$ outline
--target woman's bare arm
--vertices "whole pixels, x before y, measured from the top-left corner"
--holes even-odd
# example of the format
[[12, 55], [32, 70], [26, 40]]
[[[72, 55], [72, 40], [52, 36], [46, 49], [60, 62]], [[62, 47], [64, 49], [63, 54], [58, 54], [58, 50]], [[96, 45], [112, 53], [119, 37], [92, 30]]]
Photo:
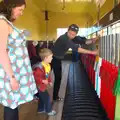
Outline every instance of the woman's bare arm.
[[8, 36], [10, 33], [10, 27], [6, 21], [2, 20], [0, 20], [0, 63], [6, 72], [9, 77], [12, 78], [13, 74], [14, 75], [10, 62], [9, 55], [8, 57], [7, 44]]

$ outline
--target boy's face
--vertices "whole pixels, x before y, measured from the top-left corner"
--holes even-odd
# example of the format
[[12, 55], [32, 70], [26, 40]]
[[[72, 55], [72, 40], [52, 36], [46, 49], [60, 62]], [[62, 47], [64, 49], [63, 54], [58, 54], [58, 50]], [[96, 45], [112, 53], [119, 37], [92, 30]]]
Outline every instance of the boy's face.
[[53, 55], [50, 55], [46, 57], [45, 60], [46, 63], [51, 63], [52, 59], [53, 59]]

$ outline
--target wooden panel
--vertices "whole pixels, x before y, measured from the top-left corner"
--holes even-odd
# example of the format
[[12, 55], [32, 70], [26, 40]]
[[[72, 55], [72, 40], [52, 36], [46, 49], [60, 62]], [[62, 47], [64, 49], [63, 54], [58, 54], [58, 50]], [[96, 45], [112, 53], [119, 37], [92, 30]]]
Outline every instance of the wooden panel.
[[[100, 20], [100, 25], [103, 26], [103, 27], [108, 25], [118, 20], [120, 20], [120, 13], [119, 15], [120, 8], [120, 4], [119, 4], [114, 8]], [[109, 18], [109, 16], [112, 12], [113, 14], [113, 20], [110, 21]]]

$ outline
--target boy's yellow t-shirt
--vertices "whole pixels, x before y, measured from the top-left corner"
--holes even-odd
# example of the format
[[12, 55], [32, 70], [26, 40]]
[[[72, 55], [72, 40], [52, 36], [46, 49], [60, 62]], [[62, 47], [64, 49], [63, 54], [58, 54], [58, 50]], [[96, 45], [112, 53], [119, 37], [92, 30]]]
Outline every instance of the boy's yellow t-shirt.
[[41, 63], [45, 70], [46, 78], [47, 80], [49, 75], [49, 74], [51, 70], [51, 68], [50, 64], [47, 64], [43, 62], [41, 62]]

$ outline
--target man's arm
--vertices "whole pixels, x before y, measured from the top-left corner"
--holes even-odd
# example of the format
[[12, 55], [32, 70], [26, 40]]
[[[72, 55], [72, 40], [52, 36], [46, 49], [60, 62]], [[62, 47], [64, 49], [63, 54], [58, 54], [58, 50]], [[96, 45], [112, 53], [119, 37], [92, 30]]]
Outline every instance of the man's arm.
[[98, 51], [96, 50], [92, 51], [84, 49], [79, 47], [78, 50], [79, 53], [88, 54], [98, 55]]
[[76, 44], [80, 44], [80, 45], [84, 44], [88, 45], [94, 43], [98, 40], [99, 40], [99, 36], [95, 38], [90, 39], [84, 38], [86, 37], [76, 36], [73, 40], [74, 43]]
[[76, 44], [81, 44], [79, 45], [85, 44], [86, 40], [86, 38], [85, 37], [77, 36], [73, 39], [73, 42]]
[[94, 43], [98, 40], [99, 40], [100, 37], [95, 37], [97, 38], [87, 39], [85, 42], [85, 44], [89, 45], [90, 44]]
[[88, 54], [98, 55], [98, 51], [97, 50], [93, 51], [87, 50], [77, 46], [71, 41], [69, 39], [67, 46], [68, 44], [68, 47], [75, 51], [78, 51], [79, 53]]

